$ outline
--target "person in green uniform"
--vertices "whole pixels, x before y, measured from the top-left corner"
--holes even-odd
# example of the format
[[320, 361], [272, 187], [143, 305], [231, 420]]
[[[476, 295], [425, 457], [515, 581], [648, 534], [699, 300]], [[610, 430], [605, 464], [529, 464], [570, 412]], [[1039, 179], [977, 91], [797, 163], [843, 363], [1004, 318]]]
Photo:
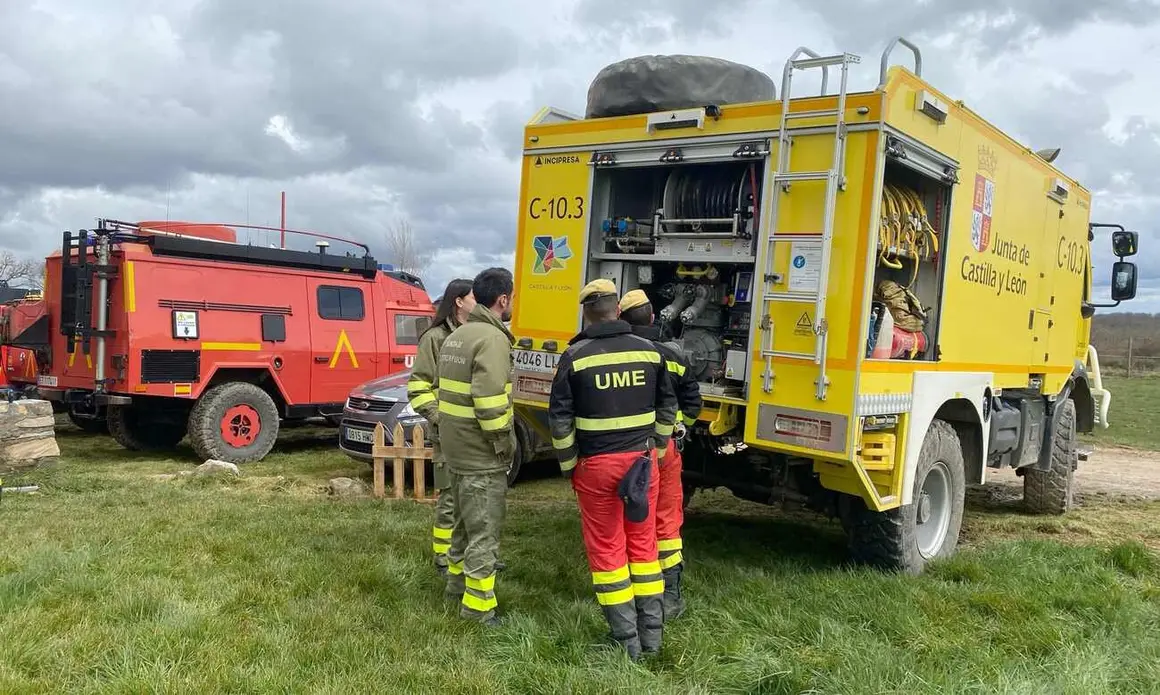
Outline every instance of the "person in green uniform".
[[450, 480], [438, 434], [438, 375], [437, 371], [439, 350], [444, 340], [454, 329], [463, 324], [475, 304], [471, 279], [454, 279], [446, 287], [431, 324], [419, 338], [412, 370], [407, 385], [409, 405], [427, 420], [426, 428], [433, 450], [434, 486], [437, 496], [432, 534], [432, 545], [435, 565], [440, 574], [445, 577], [447, 572], [447, 553], [450, 543], [454, 521], [454, 506]]
[[499, 542], [506, 510], [507, 475], [517, 448], [511, 394], [512, 347], [515, 339], [503, 322], [511, 319], [514, 294], [513, 273], [503, 268], [488, 268], [474, 278], [472, 289], [476, 304], [463, 323], [444, 339], [439, 355], [439, 432], [454, 492], [455, 519], [448, 556], [447, 595], [460, 601], [460, 616], [492, 627], [498, 624], [495, 584]]

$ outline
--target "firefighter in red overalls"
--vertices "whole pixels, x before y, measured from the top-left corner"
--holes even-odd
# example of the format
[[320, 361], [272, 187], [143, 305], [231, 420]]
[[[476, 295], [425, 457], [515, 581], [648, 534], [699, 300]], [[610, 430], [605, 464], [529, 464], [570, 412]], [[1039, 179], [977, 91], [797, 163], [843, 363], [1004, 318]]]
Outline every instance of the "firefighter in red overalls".
[[655, 517], [659, 480], [657, 462], [673, 432], [677, 403], [663, 353], [650, 341], [635, 335], [627, 322], [618, 319], [617, 289], [608, 279], [591, 281], [579, 292], [586, 327], [572, 339], [559, 360], [550, 395], [548, 415], [554, 447], [565, 475], [570, 478], [578, 501], [584, 543], [596, 595], [613, 636], [634, 660], [660, 649], [663, 630], [663, 579], [658, 557]]
[[[684, 611], [685, 605], [681, 590], [681, 577], [683, 570], [683, 543], [680, 531], [683, 523], [682, 460], [679, 437], [668, 448], [659, 466], [660, 479], [656, 527], [660, 565], [664, 578], [664, 617], [666, 622], [680, 616]], [[678, 402], [677, 428], [691, 427], [695, 423], [702, 406], [699, 384], [685, 357], [674, 342], [661, 342], [659, 330], [652, 325], [654, 317], [651, 301], [641, 289], [627, 292], [620, 301], [620, 318], [631, 325], [634, 334], [651, 340], [665, 357], [668, 375], [673, 382]]]

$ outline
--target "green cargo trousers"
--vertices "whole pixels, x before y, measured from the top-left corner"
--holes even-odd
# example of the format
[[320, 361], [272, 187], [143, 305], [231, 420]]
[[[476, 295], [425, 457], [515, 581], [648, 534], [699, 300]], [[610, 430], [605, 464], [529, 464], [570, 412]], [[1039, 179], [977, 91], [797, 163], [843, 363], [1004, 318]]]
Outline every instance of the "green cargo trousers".
[[446, 592], [451, 597], [460, 599], [460, 617], [485, 622], [494, 618], [497, 605], [495, 594], [496, 562], [498, 557], [499, 541], [506, 512], [507, 477], [504, 471], [486, 474], [464, 474], [450, 473], [455, 509], [455, 520], [448, 552], [448, 575]]
[[438, 494], [435, 506], [435, 512], [432, 530], [432, 548], [436, 567], [440, 574], [446, 576], [448, 564], [447, 555], [450, 545], [454, 523], [454, 505], [453, 492], [450, 474], [445, 461], [438, 461], [433, 464], [434, 480], [434, 487]]

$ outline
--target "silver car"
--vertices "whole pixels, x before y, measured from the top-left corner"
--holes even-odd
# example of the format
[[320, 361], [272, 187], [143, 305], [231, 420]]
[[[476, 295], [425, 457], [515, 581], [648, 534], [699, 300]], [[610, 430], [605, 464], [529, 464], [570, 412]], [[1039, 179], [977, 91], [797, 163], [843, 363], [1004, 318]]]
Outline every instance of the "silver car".
[[[406, 441], [410, 443], [415, 425], [426, 425], [426, 420], [413, 409], [408, 402], [406, 386], [411, 371], [405, 370], [391, 375], [374, 379], [359, 385], [351, 391], [346, 402], [339, 426], [339, 448], [350, 457], [368, 463], [373, 461], [371, 454], [375, 425], [381, 422], [386, 430], [386, 444], [392, 445], [395, 423], [402, 424]], [[523, 464], [551, 450], [520, 417], [515, 422], [517, 433], [517, 448], [512, 467], [508, 473], [508, 484], [513, 485]]]

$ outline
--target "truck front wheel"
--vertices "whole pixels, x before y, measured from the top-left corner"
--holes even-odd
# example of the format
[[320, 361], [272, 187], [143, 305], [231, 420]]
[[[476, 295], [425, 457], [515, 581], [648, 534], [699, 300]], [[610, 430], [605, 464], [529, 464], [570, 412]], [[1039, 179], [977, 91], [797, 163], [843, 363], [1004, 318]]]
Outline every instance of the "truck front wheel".
[[846, 522], [851, 554], [856, 561], [888, 569], [919, 575], [930, 560], [950, 556], [956, 550], [965, 504], [965, 470], [961, 443], [954, 428], [945, 421], [935, 420], [928, 431], [919, 453], [911, 503], [885, 512], [873, 512], [859, 499], [852, 502]]
[[136, 404], [120, 406], [108, 406], [106, 422], [109, 434], [120, 445], [126, 449], [134, 451], [161, 451], [173, 449], [185, 437], [185, 428], [182, 423], [151, 416], [150, 409]]
[[1076, 440], [1076, 419], [1075, 402], [1069, 398], [1058, 406], [1061, 410], [1058, 423], [1050, 446], [1052, 447], [1050, 468], [1045, 471], [1030, 466], [1023, 468], [1024, 494], [1024, 504], [1027, 509], [1035, 513], [1060, 515], [1070, 511], [1073, 505], [1075, 471], [1078, 464], [1078, 452]]
[[204, 460], [213, 459], [238, 464], [261, 460], [273, 448], [279, 429], [279, 413], [273, 400], [261, 387], [245, 382], [227, 382], [210, 388], [199, 398], [190, 415], [188, 429], [191, 444], [196, 454]]

